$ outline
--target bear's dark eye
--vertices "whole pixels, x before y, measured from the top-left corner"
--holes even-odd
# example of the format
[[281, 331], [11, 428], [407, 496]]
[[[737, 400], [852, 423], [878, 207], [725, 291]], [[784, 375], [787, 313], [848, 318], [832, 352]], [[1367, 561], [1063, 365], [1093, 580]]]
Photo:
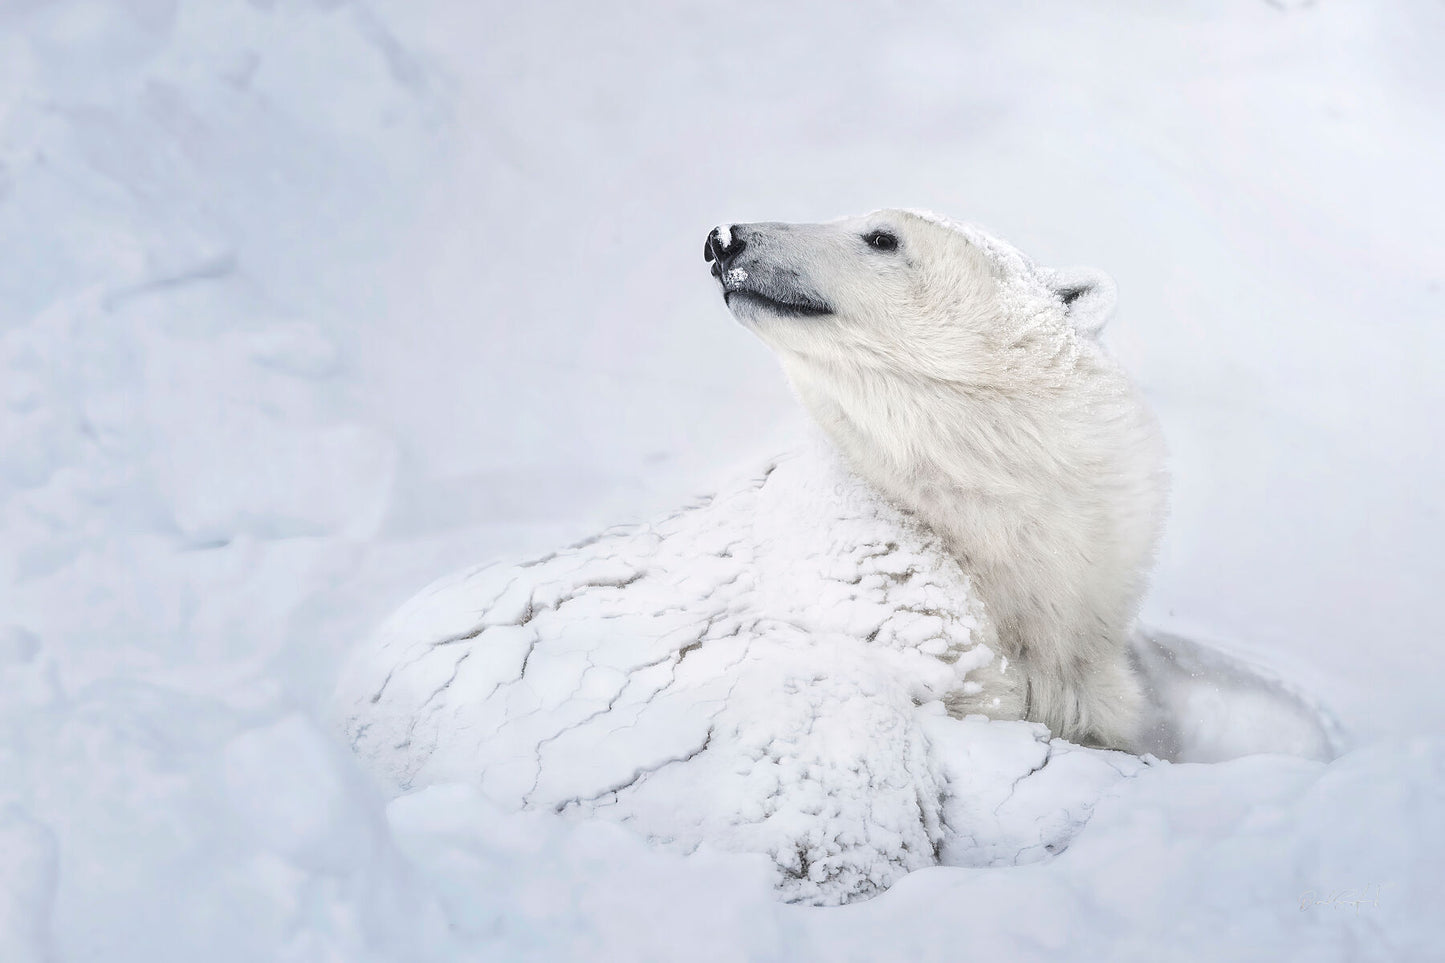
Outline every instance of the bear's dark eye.
[[863, 240], [873, 248], [883, 251], [895, 251], [898, 245], [898, 240], [895, 234], [881, 230], [875, 230], [863, 236]]

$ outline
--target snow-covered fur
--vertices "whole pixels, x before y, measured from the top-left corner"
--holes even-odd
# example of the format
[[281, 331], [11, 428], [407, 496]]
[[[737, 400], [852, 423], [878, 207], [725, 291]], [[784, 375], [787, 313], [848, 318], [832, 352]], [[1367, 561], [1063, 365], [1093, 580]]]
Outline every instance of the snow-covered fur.
[[976, 710], [1017, 718], [1023, 711], [1022, 675], [983, 644], [992, 634], [968, 577], [934, 532], [908, 518], [819, 445], [770, 460], [698, 502], [643, 525], [610, 529], [574, 546], [517, 563], [482, 566], [440, 581], [416, 596], [354, 654], [338, 686], [333, 710], [348, 741], [371, 770], [401, 789], [470, 782], [497, 806], [616, 821], [661, 846], [686, 854], [704, 848], [766, 855], [783, 899], [827, 905], [869, 898], [912, 870], [935, 865], [990, 866], [1036, 862], [1068, 846], [1105, 790], [1144, 768], [1136, 758], [1069, 745], [1033, 723], [948, 718], [949, 698], [972, 700]]
[[1138, 394], [1095, 337], [1113, 309], [1113, 286], [1104, 275], [1085, 269], [1048, 271], [984, 232], [929, 214], [891, 210], [820, 225], [732, 224], [711, 233], [706, 252], [734, 315], [773, 348], [802, 402], [861, 476], [936, 531], [970, 574], [996, 628], [999, 652], [1025, 674], [1025, 717], [1072, 741], [1124, 748], [1135, 745], [1140, 694], [1125, 651], [1160, 525], [1165, 494], [1162, 438]]

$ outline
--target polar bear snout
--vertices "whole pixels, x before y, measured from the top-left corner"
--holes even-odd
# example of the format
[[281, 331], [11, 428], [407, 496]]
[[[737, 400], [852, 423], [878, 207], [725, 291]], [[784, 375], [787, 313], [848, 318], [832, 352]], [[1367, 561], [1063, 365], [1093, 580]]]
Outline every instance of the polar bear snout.
[[815, 317], [834, 313], [830, 304], [811, 287], [776, 236], [787, 225], [752, 224], [748, 225], [720, 225], [709, 232], [705, 244], [704, 255], [721, 287], [725, 302], [740, 321], [758, 321], [765, 317]]
[[720, 225], [710, 230], [705, 243], [705, 261], [713, 263], [712, 273], [720, 277], [730, 267], [731, 263], [746, 248], [746, 242], [732, 229], [731, 225]]

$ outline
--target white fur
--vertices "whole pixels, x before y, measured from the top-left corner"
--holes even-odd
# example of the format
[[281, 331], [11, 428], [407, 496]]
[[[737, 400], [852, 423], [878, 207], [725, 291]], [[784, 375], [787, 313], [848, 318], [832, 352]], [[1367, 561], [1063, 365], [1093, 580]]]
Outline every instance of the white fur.
[[[803, 403], [860, 475], [937, 531], [975, 579], [996, 626], [1000, 653], [1024, 673], [1027, 717], [1072, 740], [1127, 749], [1135, 743], [1140, 692], [1127, 658], [1126, 642], [1145, 584], [1165, 501], [1162, 438], [1136, 391], [1095, 337], [1112, 309], [1114, 288], [1105, 276], [1083, 269], [1056, 272], [1038, 268], [1016, 250], [978, 230], [920, 212], [886, 211], [822, 225], [732, 224], [729, 240], [744, 247], [728, 267], [746, 272], [738, 287], [784, 303], [827, 304], [832, 314], [792, 316], [745, 297], [729, 297], [735, 315], [774, 349]], [[863, 238], [881, 229], [898, 238], [896, 251], [878, 250]], [[952, 711], [989, 713], [989, 700], [958, 698]]]

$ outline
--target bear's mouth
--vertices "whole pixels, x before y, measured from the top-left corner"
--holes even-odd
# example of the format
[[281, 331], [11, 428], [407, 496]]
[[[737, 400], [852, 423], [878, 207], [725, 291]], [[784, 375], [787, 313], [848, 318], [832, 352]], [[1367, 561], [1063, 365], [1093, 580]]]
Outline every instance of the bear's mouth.
[[764, 309], [772, 313], [787, 317], [815, 317], [833, 314], [832, 308], [825, 303], [808, 298], [780, 300], [750, 289], [736, 288], [724, 290], [725, 302], [731, 310], [736, 303]]

